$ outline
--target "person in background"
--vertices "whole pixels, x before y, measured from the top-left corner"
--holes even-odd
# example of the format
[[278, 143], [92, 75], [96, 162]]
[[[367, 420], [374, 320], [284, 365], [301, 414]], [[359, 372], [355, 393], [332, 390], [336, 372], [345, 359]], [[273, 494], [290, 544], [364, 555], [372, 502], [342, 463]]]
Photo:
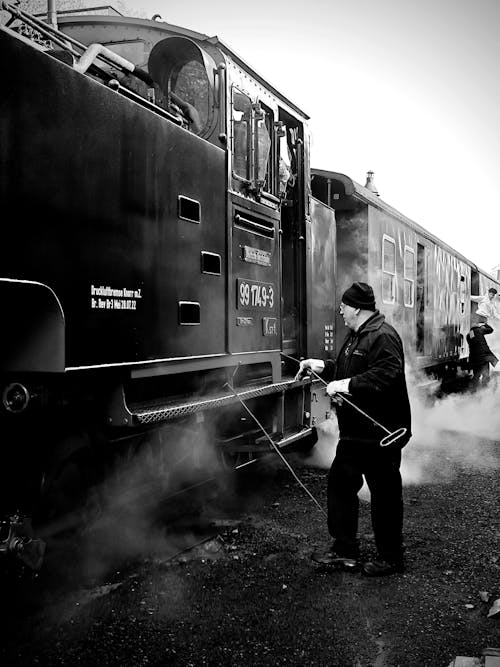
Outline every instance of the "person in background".
[[466, 338], [469, 348], [469, 364], [473, 372], [472, 386], [476, 389], [480, 386], [486, 386], [490, 378], [490, 372], [489, 365], [496, 366], [498, 359], [493, 353], [486, 342], [485, 335], [489, 334], [493, 332], [493, 328], [489, 325], [485, 323], [473, 325]]
[[497, 294], [497, 290], [491, 287], [486, 295], [471, 296], [471, 301], [479, 304], [475, 316], [475, 323], [487, 323], [489, 319], [500, 319], [500, 315], [495, 306], [495, 298]]
[[404, 571], [402, 479], [400, 472], [401, 450], [411, 437], [411, 415], [404, 370], [404, 354], [400, 336], [377, 309], [372, 287], [362, 282], [355, 282], [342, 296], [340, 311], [349, 332], [335, 362], [331, 360], [308, 359], [301, 361], [296, 379], [302, 378], [310, 369], [328, 382], [327, 393], [334, 398], [350, 393], [349, 399], [370, 416], [392, 432], [399, 428], [406, 428], [406, 433], [397, 441], [384, 448], [379, 443], [386, 433], [350, 406], [346, 401], [338, 400], [337, 413], [340, 434], [335, 457], [328, 476], [327, 498], [328, 506], [328, 530], [334, 541], [326, 552], [312, 553], [313, 560], [325, 564], [351, 566], [359, 559], [358, 527], [359, 493], [365, 478], [371, 494], [371, 515], [378, 559], [364, 562], [361, 567], [363, 574], [370, 576], [388, 575]]

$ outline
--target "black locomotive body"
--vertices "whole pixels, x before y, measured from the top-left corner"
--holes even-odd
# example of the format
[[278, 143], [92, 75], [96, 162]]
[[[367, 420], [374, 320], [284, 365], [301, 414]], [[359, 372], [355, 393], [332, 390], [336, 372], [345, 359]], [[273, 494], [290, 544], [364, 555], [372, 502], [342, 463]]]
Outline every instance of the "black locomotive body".
[[[244, 409], [242, 399], [280, 448], [314, 440], [316, 425], [330, 416], [330, 404], [319, 382], [294, 382], [298, 357], [333, 357], [343, 328], [336, 314], [341, 291], [354, 279], [373, 283], [379, 303], [402, 331], [409, 347], [430, 366], [444, 359], [458, 361], [464, 345], [457, 340], [470, 322], [466, 292], [483, 275], [471, 264], [343, 175], [316, 171], [311, 184], [307, 115], [258, 75], [219, 40], [160, 22], [110, 15], [60, 16], [58, 30], [3, 2], [0, 51], [4, 69], [0, 105], [0, 193], [3, 215], [0, 254], [0, 289], [3, 317], [0, 352], [2, 454], [1, 515], [15, 517], [0, 551], [21, 550], [29, 542], [23, 517], [34, 516], [40, 523], [51, 513], [71, 508], [79, 490], [97, 482], [96, 471], [137, 451], [144, 439], [154, 451], [159, 472], [167, 476], [175, 462], [174, 443], [200, 442], [204, 431], [220, 452], [253, 452], [270, 446]], [[455, 293], [455, 278], [459, 289], [451, 320], [435, 300]], [[432, 271], [443, 278], [440, 289], [431, 297]]]
[[[307, 116], [258, 76], [218, 40], [159, 23], [119, 17], [68, 17], [57, 31], [5, 4], [6, 18], [0, 32], [0, 57], [9, 65], [4, 77], [0, 114], [0, 184], [3, 213], [0, 290], [4, 314], [1, 350], [2, 426], [11, 460], [3, 467], [2, 511], [30, 515], [68, 493], [62, 487], [68, 468], [88, 481], [101, 458], [126, 447], [150, 431], [161, 430], [158, 448], [167, 449], [181, 426], [197, 434], [207, 421], [215, 443], [232, 451], [269, 447], [258, 428], [246, 416], [239, 399], [244, 399], [280, 448], [314, 435], [313, 426], [329, 416], [329, 403], [314, 385], [293, 382], [297, 356], [324, 354], [324, 332], [333, 328], [334, 211], [310, 198]], [[39, 36], [37, 44], [23, 36], [23, 25]]]

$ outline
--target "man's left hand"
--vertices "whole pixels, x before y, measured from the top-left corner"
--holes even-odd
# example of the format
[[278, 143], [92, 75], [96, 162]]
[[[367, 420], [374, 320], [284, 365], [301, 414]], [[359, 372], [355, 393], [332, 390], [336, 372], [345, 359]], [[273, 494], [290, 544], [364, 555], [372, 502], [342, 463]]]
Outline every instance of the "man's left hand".
[[349, 388], [350, 378], [339, 380], [335, 380], [329, 383], [326, 388], [326, 391], [329, 396], [332, 396], [339, 393], [349, 393]]

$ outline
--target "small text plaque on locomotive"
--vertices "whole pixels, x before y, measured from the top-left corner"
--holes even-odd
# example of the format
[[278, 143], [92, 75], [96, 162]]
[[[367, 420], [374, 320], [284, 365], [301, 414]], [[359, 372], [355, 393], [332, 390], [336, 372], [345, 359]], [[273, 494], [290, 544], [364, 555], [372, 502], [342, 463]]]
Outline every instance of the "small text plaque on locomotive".
[[107, 310], [124, 310], [133, 311], [137, 310], [138, 303], [142, 298], [142, 288], [126, 289], [128, 288], [105, 286], [96, 286], [92, 284], [90, 291], [91, 295], [90, 306], [92, 309]]
[[252, 317], [237, 317], [236, 320], [236, 325], [239, 326], [254, 326], [254, 318]]
[[249, 246], [242, 246], [242, 259], [247, 262], [257, 264], [263, 266], [271, 266], [271, 253], [267, 251]]
[[237, 307], [248, 309], [265, 309], [270, 310], [274, 308], [275, 302], [275, 289], [273, 284], [248, 280], [237, 279]]
[[267, 317], [262, 318], [262, 328], [264, 336], [278, 336], [278, 322], [277, 318]]

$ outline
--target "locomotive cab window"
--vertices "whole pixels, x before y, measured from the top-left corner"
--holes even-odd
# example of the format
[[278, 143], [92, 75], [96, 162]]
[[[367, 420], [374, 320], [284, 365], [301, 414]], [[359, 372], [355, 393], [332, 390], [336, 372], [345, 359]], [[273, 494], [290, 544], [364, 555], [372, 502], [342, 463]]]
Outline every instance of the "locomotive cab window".
[[283, 115], [287, 122], [279, 121], [277, 125], [278, 147], [279, 156], [278, 159], [279, 164], [278, 175], [278, 191], [280, 196], [286, 199], [290, 199], [296, 196], [294, 192], [298, 183], [299, 173], [299, 153], [300, 149], [302, 132], [298, 126], [294, 126], [289, 116]]
[[414, 294], [415, 272], [415, 251], [410, 246], [405, 246], [404, 255], [404, 305], [408, 307], [414, 307]]
[[170, 93], [173, 103], [182, 104], [184, 102], [192, 106], [196, 110], [198, 118], [190, 120], [193, 122], [198, 122], [200, 130], [206, 126], [209, 116], [209, 86], [207, 74], [202, 65], [194, 59], [177, 65], [173, 70], [170, 79]]
[[211, 57], [193, 42], [187, 38], [175, 37], [169, 37], [156, 44], [151, 52], [148, 63], [149, 72], [159, 87], [165, 101], [164, 106], [168, 106], [169, 110], [182, 118], [184, 126], [196, 134], [203, 135], [209, 130], [212, 122], [214, 95], [213, 90], [213, 73], [215, 69], [215, 65]]
[[251, 112], [252, 104], [250, 98], [234, 86], [232, 98], [232, 167], [233, 177], [237, 179], [243, 180], [249, 183], [251, 178], [250, 167], [250, 149], [251, 127]]
[[256, 132], [257, 140], [256, 144], [257, 162], [257, 183], [266, 192], [274, 195], [273, 178], [273, 164], [272, 135], [274, 124], [272, 111], [260, 103], [256, 108], [255, 114], [256, 120]]
[[385, 235], [383, 236], [382, 261], [382, 299], [384, 303], [390, 304], [395, 303], [396, 287], [396, 247], [395, 240], [391, 237]]
[[275, 151], [273, 139], [274, 125], [274, 119], [273, 112], [260, 102], [254, 103], [248, 95], [236, 87], [232, 89], [232, 175], [237, 189], [246, 189], [245, 194], [258, 194], [265, 193], [274, 195], [276, 188], [274, 183], [275, 177], [275, 171], [273, 162]]
[[279, 195], [285, 198], [286, 196], [287, 189], [292, 182], [291, 150], [288, 146], [286, 131], [286, 126], [284, 128], [279, 136], [279, 166], [278, 183]]

